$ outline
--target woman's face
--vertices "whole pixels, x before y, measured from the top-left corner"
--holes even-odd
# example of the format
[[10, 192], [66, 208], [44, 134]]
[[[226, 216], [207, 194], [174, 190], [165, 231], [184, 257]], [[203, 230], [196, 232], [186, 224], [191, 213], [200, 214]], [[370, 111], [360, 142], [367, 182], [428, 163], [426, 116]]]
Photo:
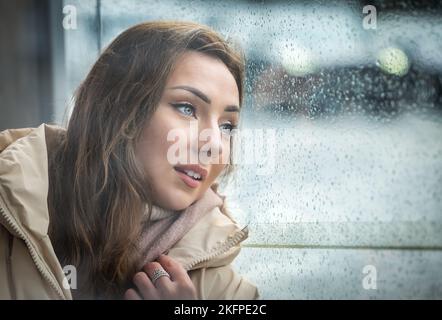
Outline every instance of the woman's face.
[[185, 209], [202, 196], [224, 169], [229, 160], [231, 132], [237, 126], [239, 119], [239, 94], [237, 85], [233, 76], [221, 60], [196, 51], [187, 51], [177, 62], [176, 68], [172, 72], [168, 79], [158, 107], [149, 122], [146, 123], [136, 150], [137, 158], [143, 165], [152, 187], [154, 204], [167, 209], [180, 210]]

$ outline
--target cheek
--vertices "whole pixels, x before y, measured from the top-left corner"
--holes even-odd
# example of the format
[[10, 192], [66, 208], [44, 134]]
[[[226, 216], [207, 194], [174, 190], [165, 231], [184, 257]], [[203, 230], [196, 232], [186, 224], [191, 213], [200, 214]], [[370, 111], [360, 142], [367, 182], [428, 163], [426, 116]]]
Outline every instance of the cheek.
[[226, 166], [226, 164], [213, 164], [211, 167], [211, 172], [209, 177], [206, 182], [209, 185], [211, 185], [221, 173]]
[[223, 140], [223, 148], [222, 153], [223, 159], [226, 159], [226, 161], [224, 161], [225, 164], [230, 162], [231, 152], [231, 139], [233, 138], [226, 138], [224, 139]]
[[168, 129], [166, 125], [158, 125], [158, 123], [152, 123], [144, 132], [141, 140], [137, 147], [136, 152], [139, 160], [140, 160], [148, 175], [152, 176], [155, 171], [155, 168], [160, 168], [167, 163], [167, 156], [168, 144], [171, 143], [167, 141], [167, 137]]

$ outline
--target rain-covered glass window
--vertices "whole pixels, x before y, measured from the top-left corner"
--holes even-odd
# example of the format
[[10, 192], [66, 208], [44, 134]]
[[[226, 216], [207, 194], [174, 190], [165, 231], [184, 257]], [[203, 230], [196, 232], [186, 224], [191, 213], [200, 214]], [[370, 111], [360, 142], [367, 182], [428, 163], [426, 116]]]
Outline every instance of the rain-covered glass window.
[[239, 43], [245, 51], [247, 62], [246, 94], [236, 152], [238, 168], [234, 179], [224, 188], [231, 211], [241, 223], [249, 225], [250, 234], [234, 264], [238, 271], [258, 285], [264, 299], [351, 298], [442, 298], [442, 5], [412, 1], [395, 1], [393, 5], [386, 1], [319, 1], [309, 2], [275, 1], [226, 1], [64, 0], [64, 6], [76, 10], [76, 28], [64, 31], [65, 70], [67, 77], [66, 96], [71, 95], [101, 51], [116, 35], [133, 24], [151, 20], [190, 20], [211, 26], [225, 37]]

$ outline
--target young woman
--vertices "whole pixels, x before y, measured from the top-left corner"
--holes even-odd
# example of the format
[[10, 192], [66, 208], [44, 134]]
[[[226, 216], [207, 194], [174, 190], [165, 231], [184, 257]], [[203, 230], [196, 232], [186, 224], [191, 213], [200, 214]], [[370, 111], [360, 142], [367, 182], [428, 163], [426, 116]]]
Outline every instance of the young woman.
[[44, 124], [34, 129], [5, 130], [0, 136], [0, 298], [8, 298], [166, 299], [259, 299], [257, 287], [233, 270], [231, 263], [240, 251], [240, 243], [248, 236], [248, 230], [239, 226], [226, 209], [225, 198], [217, 192], [218, 179], [231, 173], [232, 130], [237, 126], [243, 91], [244, 64], [243, 57], [208, 27], [192, 23], [172, 22], [150, 22], [134, 26], [119, 35], [101, 55], [76, 93], [75, 105], [67, 129]]

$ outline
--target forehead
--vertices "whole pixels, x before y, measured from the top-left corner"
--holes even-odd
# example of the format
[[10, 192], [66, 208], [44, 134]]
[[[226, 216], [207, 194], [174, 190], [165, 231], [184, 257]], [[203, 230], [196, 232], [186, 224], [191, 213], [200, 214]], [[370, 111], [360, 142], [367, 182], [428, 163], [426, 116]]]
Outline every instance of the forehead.
[[213, 99], [222, 98], [226, 104], [238, 104], [239, 98], [239, 94], [237, 85], [235, 79], [225, 64], [219, 59], [200, 52], [192, 51], [187, 51], [178, 59], [175, 67], [171, 73], [167, 82], [166, 87], [170, 88], [174, 86], [185, 85], [195, 87]]

